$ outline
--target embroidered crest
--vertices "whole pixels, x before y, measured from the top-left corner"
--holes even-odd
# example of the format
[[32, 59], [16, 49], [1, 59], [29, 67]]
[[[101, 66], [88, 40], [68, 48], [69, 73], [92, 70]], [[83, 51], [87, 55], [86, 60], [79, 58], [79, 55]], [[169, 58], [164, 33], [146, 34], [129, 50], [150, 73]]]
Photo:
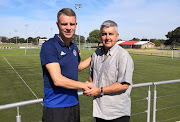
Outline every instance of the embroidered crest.
[[77, 56], [77, 53], [74, 49], [73, 52], [74, 56]]

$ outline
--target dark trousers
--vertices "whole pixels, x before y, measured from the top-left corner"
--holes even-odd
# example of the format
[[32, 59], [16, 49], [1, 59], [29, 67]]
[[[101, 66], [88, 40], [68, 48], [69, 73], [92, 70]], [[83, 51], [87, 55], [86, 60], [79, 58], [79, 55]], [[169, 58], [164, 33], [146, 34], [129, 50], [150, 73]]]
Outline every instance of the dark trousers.
[[106, 120], [99, 118], [95, 118], [95, 122], [129, 122], [130, 120], [130, 116], [124, 116], [119, 118], [111, 120]]
[[80, 122], [80, 113], [79, 104], [76, 105], [71, 107], [57, 108], [51, 108], [43, 107], [43, 113], [42, 122]]

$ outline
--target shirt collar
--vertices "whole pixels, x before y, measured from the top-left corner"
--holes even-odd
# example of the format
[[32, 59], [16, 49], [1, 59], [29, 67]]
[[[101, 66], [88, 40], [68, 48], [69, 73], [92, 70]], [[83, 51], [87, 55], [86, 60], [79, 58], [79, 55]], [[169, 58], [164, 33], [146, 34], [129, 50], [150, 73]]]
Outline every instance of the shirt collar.
[[[116, 43], [115, 45], [108, 50], [107, 55], [110, 55], [111, 56], [116, 52], [119, 45]], [[105, 52], [105, 49], [103, 45], [102, 50], [102, 52]]]
[[[65, 44], [64, 44], [58, 36], [58, 33], [57, 35], [56, 33], [54, 37], [57, 42], [58, 40], [58, 43], [63, 47], [65, 47], [70, 48]], [[74, 43], [70, 42], [70, 46], [72, 49], [73, 44]]]

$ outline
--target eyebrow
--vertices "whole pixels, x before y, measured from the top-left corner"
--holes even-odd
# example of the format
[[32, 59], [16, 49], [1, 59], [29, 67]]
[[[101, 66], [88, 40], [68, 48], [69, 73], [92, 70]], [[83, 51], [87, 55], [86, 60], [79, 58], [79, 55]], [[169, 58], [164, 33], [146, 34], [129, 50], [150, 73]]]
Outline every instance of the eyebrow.
[[[60, 25], [68, 25], [68, 23], [60, 23]], [[77, 23], [70, 23], [70, 25], [75, 25]]]
[[[100, 34], [102, 35], [106, 35], [108, 34], [105, 32], [103, 33]], [[115, 34], [113, 33], [108, 33], [110, 35]]]

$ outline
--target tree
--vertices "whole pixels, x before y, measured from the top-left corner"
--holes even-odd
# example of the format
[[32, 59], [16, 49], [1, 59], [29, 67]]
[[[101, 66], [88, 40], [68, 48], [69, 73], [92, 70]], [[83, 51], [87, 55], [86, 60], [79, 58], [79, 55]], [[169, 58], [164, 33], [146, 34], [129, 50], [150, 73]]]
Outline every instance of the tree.
[[99, 36], [100, 32], [100, 30], [96, 30], [98, 29], [94, 30], [93, 31], [89, 33], [89, 37], [87, 39], [88, 42], [93, 43], [101, 43], [101, 40]]
[[149, 39], [150, 41], [151, 42], [155, 44], [156, 46], [160, 46], [164, 45], [165, 41], [164, 39]]
[[34, 41], [35, 40], [31, 37], [28, 37], [28, 43], [33, 43]]
[[[79, 44], [79, 35], [74, 34], [74, 36], [72, 38], [72, 42], [77, 44], [78, 42]], [[80, 35], [80, 43], [84, 43], [85, 41], [85, 37]]]
[[157, 46], [160, 46], [162, 43], [161, 44], [160, 40], [156, 40], [152, 42]]
[[134, 38], [130, 41], [139, 41], [141, 39], [137, 38]]
[[23, 38], [19, 38], [18, 41], [20, 43], [26, 43], [26, 40]]
[[1, 42], [3, 43], [7, 43], [7, 39], [8, 41], [7, 37], [3, 36], [1, 38]]
[[12, 37], [10, 40], [10, 43], [16, 43], [16, 37]]
[[167, 39], [165, 44], [169, 44], [167, 45], [171, 44], [175, 44], [180, 43], [180, 27], [177, 27], [176, 29], [167, 33], [167, 35], [164, 35], [169, 39]]
[[47, 37], [41, 37], [41, 39], [47, 39]]
[[148, 39], [144, 38], [142, 39], [140, 40], [142, 41], [150, 41]]
[[157, 40], [155, 39], [150, 39], [150, 42], [155, 43], [153, 42]]

